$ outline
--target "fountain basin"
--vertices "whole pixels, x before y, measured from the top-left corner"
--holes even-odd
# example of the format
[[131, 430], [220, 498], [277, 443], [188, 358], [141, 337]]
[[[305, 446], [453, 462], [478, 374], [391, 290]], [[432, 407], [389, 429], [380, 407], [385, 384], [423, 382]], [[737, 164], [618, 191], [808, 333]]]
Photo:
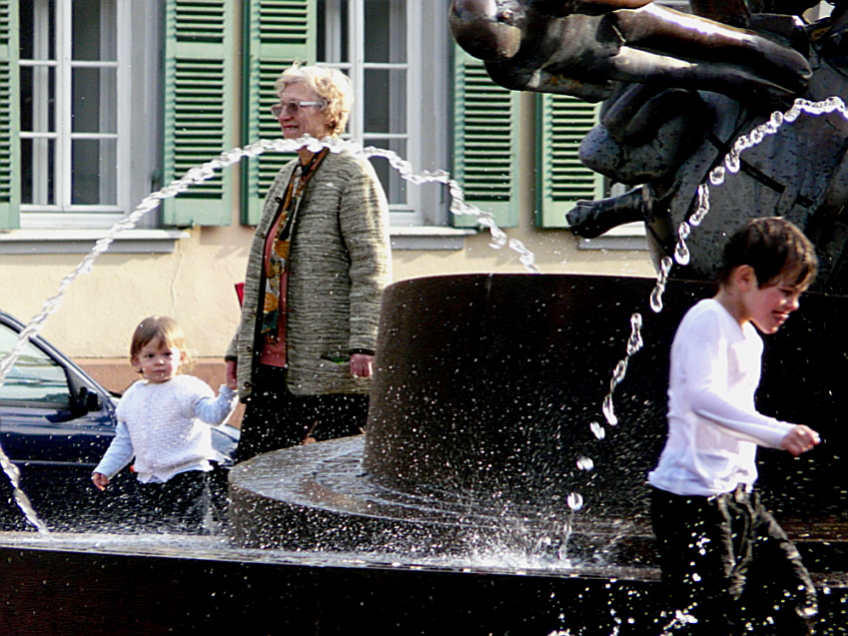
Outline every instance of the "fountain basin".
[[[236, 545], [302, 550], [357, 550], [365, 553], [391, 549], [420, 556], [507, 552], [556, 557], [567, 537], [568, 557], [581, 567], [618, 568], [615, 575], [638, 580], [653, 578], [654, 557], [644, 474], [654, 465], [664, 439], [669, 347], [677, 324], [694, 301], [713, 294], [710, 284], [670, 281], [662, 314], [650, 312], [648, 299], [654, 280], [582, 276], [472, 275], [417, 279], [394, 284], [384, 294], [374, 388], [366, 437], [275, 452], [241, 465], [231, 472], [231, 532]], [[840, 582], [848, 569], [847, 476], [840, 466], [847, 436], [839, 420], [848, 405], [837, 381], [848, 371], [848, 337], [841, 327], [848, 318], [848, 299], [809, 294], [780, 334], [766, 339], [765, 374], [758, 397], [760, 410], [788, 420], [810, 423], [828, 443], [799, 459], [776, 451], [762, 451], [760, 490], [822, 581]], [[644, 313], [644, 347], [631, 361], [626, 379], [614, 392], [619, 426], [608, 426], [600, 409], [614, 366], [624, 355], [632, 312]], [[586, 506], [573, 517], [567, 500], [573, 492], [581, 493]], [[580, 457], [592, 458], [595, 468], [587, 472], [576, 465]], [[591, 432], [592, 423], [604, 427], [603, 441]], [[570, 522], [570, 537], [562, 530]]]
[[[566, 276], [475, 276], [405, 281], [387, 292], [368, 435], [277, 451], [239, 465], [231, 472], [231, 541], [212, 537], [0, 534], [0, 620], [6, 633], [185, 633], [207, 628], [245, 633], [349, 634], [367, 624], [371, 633], [545, 634], [566, 629], [581, 636], [659, 633], [669, 620], [660, 616], [658, 580], [646, 518], [645, 472], [653, 465], [663, 439], [668, 347], [677, 321], [688, 306], [711, 291], [706, 285], [672, 281], [666, 296], [666, 311], [656, 317], [646, 309], [651, 280]], [[848, 600], [845, 507], [848, 476], [841, 468], [846, 434], [838, 423], [848, 397], [837, 385], [848, 370], [846, 334], [848, 299], [810, 295], [780, 333], [766, 339], [765, 374], [759, 397], [761, 410], [815, 425], [827, 443], [798, 460], [776, 452], [763, 452], [761, 489], [805, 557], [819, 591], [822, 617], [816, 634], [843, 634]], [[599, 413], [612, 368], [623, 355], [632, 311], [645, 313], [645, 349], [632, 359], [626, 380], [614, 393], [619, 426], [607, 426]], [[553, 540], [570, 514], [566, 501], [570, 492], [581, 492], [587, 504], [574, 518], [567, 560], [557, 560]], [[576, 469], [576, 456], [593, 457], [594, 471]], [[599, 442], [588, 428], [592, 421], [605, 426], [606, 438]]]

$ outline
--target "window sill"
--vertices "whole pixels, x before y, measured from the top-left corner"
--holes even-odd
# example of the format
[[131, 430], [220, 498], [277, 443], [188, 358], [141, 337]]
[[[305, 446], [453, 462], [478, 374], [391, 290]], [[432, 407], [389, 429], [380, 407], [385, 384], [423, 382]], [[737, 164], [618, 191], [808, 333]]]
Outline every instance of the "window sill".
[[465, 248], [465, 237], [474, 235], [479, 232], [474, 229], [459, 229], [440, 226], [411, 226], [407, 227], [395, 226], [390, 228], [392, 250], [427, 250], [458, 251]]
[[[106, 232], [94, 230], [45, 230], [25, 229], [0, 233], [0, 254], [87, 254], [94, 246], [95, 242], [104, 236]], [[108, 251], [112, 253], [170, 253], [174, 251], [176, 241], [189, 237], [187, 232], [179, 230], [137, 229], [124, 231], [118, 235], [110, 246]]]
[[590, 239], [579, 239], [577, 246], [579, 250], [636, 251], [647, 251], [646, 233], [644, 223], [640, 222], [627, 224], [614, 228], [598, 238]]

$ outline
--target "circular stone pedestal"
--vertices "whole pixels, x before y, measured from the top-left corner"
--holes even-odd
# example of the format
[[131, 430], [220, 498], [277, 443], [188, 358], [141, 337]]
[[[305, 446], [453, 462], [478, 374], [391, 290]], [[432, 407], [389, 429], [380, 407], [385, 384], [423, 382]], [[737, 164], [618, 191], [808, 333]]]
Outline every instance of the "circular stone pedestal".
[[[645, 474], [656, 462], [664, 437], [669, 348], [676, 326], [688, 306], [712, 293], [711, 286], [677, 281], [667, 285], [664, 312], [655, 315], [647, 304], [653, 280], [581, 276], [473, 275], [408, 280], [390, 286], [384, 298], [367, 436], [276, 451], [235, 467], [231, 476], [231, 523], [234, 540], [244, 546], [328, 550], [359, 550], [449, 554], [496, 547], [556, 554], [567, 539], [570, 552], [603, 563], [644, 565], [650, 561]], [[848, 373], [848, 299], [809, 295], [779, 334], [766, 338], [763, 382], [757, 399], [760, 410], [788, 420], [811, 423], [828, 443], [798, 459], [779, 452], [762, 452], [760, 487], [768, 504], [792, 534], [818, 541], [808, 552], [824, 569], [845, 570], [841, 544], [848, 489], [848, 474], [840, 467], [848, 436], [840, 418], [848, 409], [848, 395], [838, 384]], [[642, 312], [644, 347], [630, 362], [626, 378], [614, 393], [618, 426], [608, 425], [600, 410], [614, 367], [624, 355], [633, 312]], [[567, 503], [570, 493], [580, 493], [586, 505], [574, 516]], [[579, 458], [592, 459], [594, 470], [578, 469]]]

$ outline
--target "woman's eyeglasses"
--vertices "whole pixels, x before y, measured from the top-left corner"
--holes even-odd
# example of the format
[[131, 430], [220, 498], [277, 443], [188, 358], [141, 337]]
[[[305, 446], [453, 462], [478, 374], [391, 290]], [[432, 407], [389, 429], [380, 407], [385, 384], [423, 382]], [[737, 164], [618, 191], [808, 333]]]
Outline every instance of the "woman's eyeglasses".
[[270, 109], [273, 115], [276, 119], [280, 118], [284, 111], [291, 116], [296, 116], [301, 108], [324, 106], [324, 101], [289, 101], [289, 102], [274, 104]]

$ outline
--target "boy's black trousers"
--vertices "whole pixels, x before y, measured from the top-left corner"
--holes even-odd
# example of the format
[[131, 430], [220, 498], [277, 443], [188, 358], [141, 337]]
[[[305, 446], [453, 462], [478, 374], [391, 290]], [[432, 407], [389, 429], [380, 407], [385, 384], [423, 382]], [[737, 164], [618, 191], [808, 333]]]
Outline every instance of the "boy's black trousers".
[[811, 635], [817, 608], [815, 589], [797, 550], [773, 517], [761, 504], [758, 494], [746, 492], [740, 485], [735, 491], [711, 497], [681, 496], [652, 488], [651, 518], [659, 552], [663, 583], [670, 603], [670, 617], [680, 610], [697, 620], [678, 619], [671, 633], [714, 636], [742, 634]]

